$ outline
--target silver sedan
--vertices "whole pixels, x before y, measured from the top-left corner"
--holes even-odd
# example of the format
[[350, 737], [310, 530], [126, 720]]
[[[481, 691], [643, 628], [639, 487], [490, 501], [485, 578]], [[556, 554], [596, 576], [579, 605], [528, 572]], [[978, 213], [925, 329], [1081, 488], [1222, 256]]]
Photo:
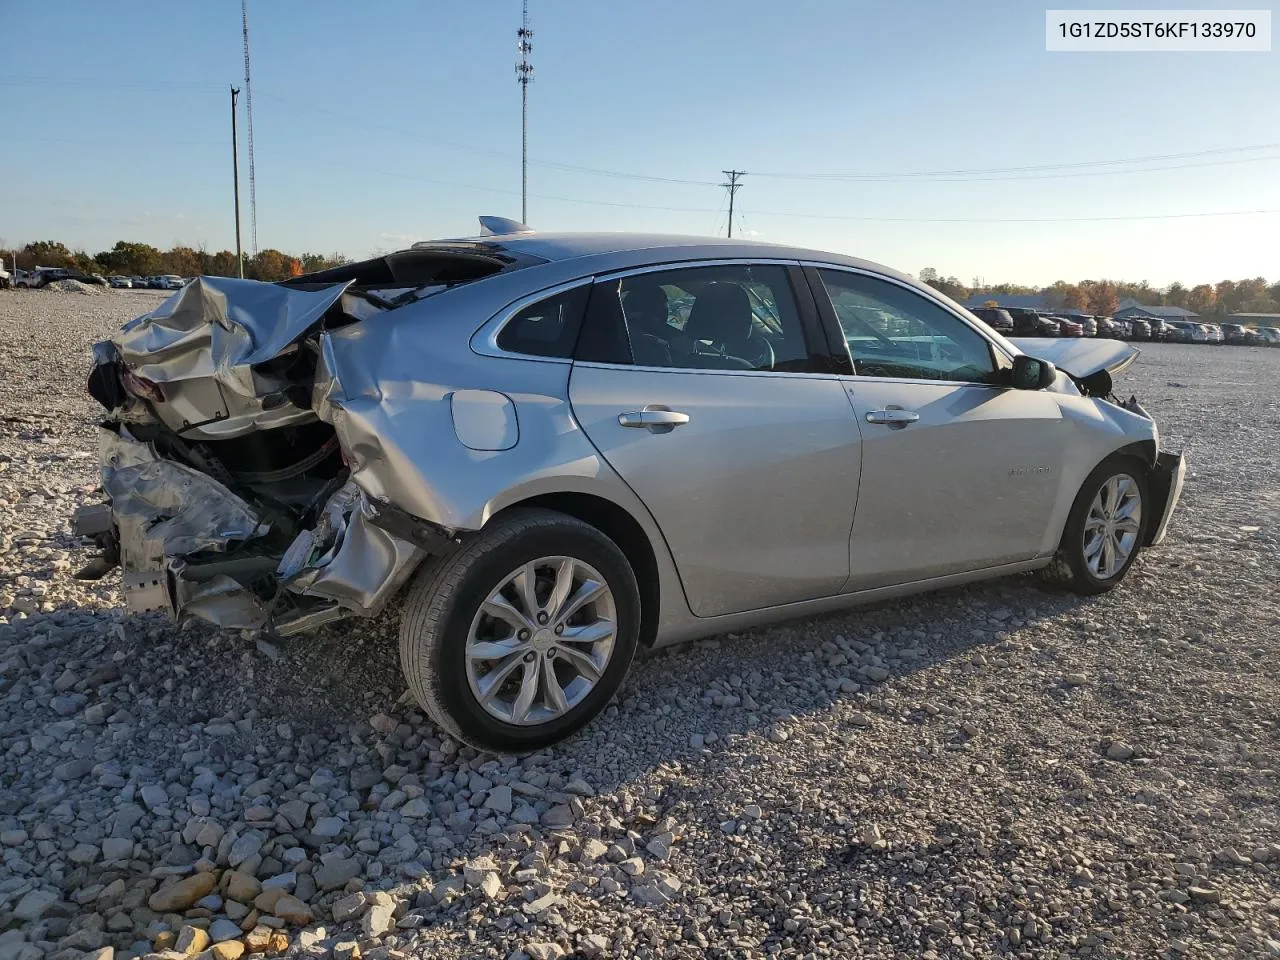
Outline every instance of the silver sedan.
[[437, 242], [277, 284], [201, 277], [97, 347], [89, 389], [108, 411], [101, 438], [104, 505], [80, 510], [75, 527], [103, 548], [80, 576], [101, 577], [120, 565], [129, 607], [284, 635], [400, 606], [400, 660], [413, 695], [447, 732], [482, 749], [522, 752], [554, 742], [587, 723], [619, 689], [637, 649], [1033, 569], [1069, 590], [1096, 594], [1119, 584], [1142, 548], [1161, 540], [1182, 486], [1183, 458], [1161, 450], [1155, 424], [1136, 402], [1116, 402], [1111, 381], [1137, 353], [1115, 340], [1009, 341], [930, 287], [866, 260], [782, 246], [673, 236], [535, 233], [513, 222], [482, 218], [483, 236]]

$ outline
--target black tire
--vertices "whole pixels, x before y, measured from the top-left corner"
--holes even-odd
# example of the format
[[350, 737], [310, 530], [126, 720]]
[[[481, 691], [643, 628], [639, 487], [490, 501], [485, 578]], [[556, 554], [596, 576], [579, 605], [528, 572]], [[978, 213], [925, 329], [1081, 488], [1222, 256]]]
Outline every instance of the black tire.
[[[1041, 571], [1042, 578], [1051, 584], [1084, 595], [1095, 595], [1109, 591], [1123, 579], [1141, 551], [1147, 529], [1151, 521], [1146, 465], [1135, 457], [1118, 454], [1109, 457], [1093, 470], [1085, 480], [1072, 506], [1059, 547], [1052, 562]], [[1099, 491], [1108, 480], [1121, 473], [1134, 479], [1141, 501], [1141, 526], [1137, 535], [1137, 542], [1126, 560], [1114, 574], [1104, 579], [1097, 576], [1089, 569], [1085, 556], [1084, 529], [1088, 511]]]
[[[528, 753], [563, 739], [584, 726], [605, 707], [624, 682], [638, 644], [641, 605], [634, 572], [619, 547], [595, 527], [567, 515], [544, 509], [515, 509], [495, 519], [454, 553], [428, 561], [409, 588], [401, 615], [399, 647], [402, 669], [411, 691], [427, 714], [450, 735], [481, 750], [502, 753]], [[466, 675], [465, 648], [470, 626], [482, 602], [511, 570], [526, 562], [548, 556], [568, 556], [587, 563], [600, 573], [612, 593], [616, 610], [616, 629], [613, 653], [600, 679], [580, 703], [552, 721], [528, 726], [507, 723], [487, 713], [473, 694]]]

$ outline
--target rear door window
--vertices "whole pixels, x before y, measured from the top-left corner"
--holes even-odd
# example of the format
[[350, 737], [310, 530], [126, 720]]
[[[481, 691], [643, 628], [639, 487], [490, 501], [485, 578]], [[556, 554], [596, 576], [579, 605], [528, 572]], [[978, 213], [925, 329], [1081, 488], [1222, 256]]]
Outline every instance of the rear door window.
[[595, 283], [578, 359], [653, 367], [750, 371], [809, 372], [813, 367], [787, 269], [779, 264], [735, 264], [683, 267], [640, 273]]

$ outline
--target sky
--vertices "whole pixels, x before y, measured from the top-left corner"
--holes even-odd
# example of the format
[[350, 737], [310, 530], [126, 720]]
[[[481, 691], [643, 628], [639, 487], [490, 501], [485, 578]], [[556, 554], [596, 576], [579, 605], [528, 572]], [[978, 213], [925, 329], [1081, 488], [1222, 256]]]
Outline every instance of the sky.
[[[1044, 3], [1012, 2], [778, 0], [530, 0], [535, 78], [529, 89], [529, 224], [545, 230], [637, 230], [716, 235], [727, 227], [723, 169], [746, 170], [735, 204], [734, 234], [854, 254], [914, 273], [927, 266], [961, 279], [1032, 284], [1107, 278], [1169, 284], [1280, 274], [1280, 53], [1046, 53]], [[364, 256], [424, 239], [473, 235], [481, 213], [520, 218], [520, 94], [514, 71], [519, 0], [250, 0], [258, 247]], [[233, 249], [229, 84], [243, 86], [241, 21], [238, 1], [58, 0], [0, 0], [0, 95], [6, 102], [0, 138], [0, 247], [49, 238], [95, 254], [121, 239]], [[244, 247], [251, 248], [244, 97], [240, 122]]]

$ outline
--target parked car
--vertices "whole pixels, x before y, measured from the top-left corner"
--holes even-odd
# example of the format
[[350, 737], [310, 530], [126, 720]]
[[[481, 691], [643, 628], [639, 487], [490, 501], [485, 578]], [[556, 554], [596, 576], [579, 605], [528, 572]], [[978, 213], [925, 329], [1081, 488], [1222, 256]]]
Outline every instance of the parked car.
[[0, 257], [0, 289], [6, 289], [10, 288], [13, 282], [13, 278], [9, 271], [5, 269], [4, 261]]
[[1081, 323], [1074, 319], [1061, 316], [1055, 316], [1054, 318], [1058, 324], [1061, 337], [1084, 337], [1084, 329]]
[[1168, 341], [1176, 336], [1176, 335], [1169, 323], [1161, 319], [1152, 317], [1145, 319], [1151, 329], [1151, 340]]
[[114, 275], [108, 278], [111, 287], [116, 288], [132, 288], [132, 281], [127, 277], [119, 275]]
[[1096, 318], [1090, 315], [1073, 313], [1066, 315], [1068, 319], [1078, 324], [1082, 330], [1082, 336], [1089, 337], [1097, 337], [1097, 325]]
[[1280, 327], [1272, 327], [1258, 327], [1257, 329], [1259, 334], [1265, 343], [1269, 346], [1280, 347]]
[[1020, 337], [1058, 337], [1060, 333], [1057, 323], [1042, 316], [1035, 310], [1028, 308], [1005, 307], [1004, 309], [1009, 313], [1014, 323], [1014, 335]]
[[172, 290], [182, 289], [184, 282], [182, 277], [175, 275], [163, 275], [157, 278], [159, 282], [159, 289]]
[[15, 288], [28, 288], [34, 285], [31, 272], [23, 269], [15, 268], [13, 272], [12, 283]]
[[[96, 537], [105, 553], [83, 576], [102, 576], [119, 561], [130, 607], [204, 618], [227, 628], [296, 633], [345, 616], [375, 614], [402, 593], [399, 651], [410, 691], [447, 733], [488, 751], [530, 751], [567, 736], [602, 710], [624, 681], [636, 650], [1032, 568], [1085, 595], [1113, 589], [1144, 546], [1162, 540], [1186, 470], [1181, 456], [1162, 451], [1155, 424], [1136, 401], [1110, 401], [1111, 381], [1137, 354], [1126, 343], [1006, 340], [922, 282], [864, 260], [761, 243], [638, 235], [533, 233], [520, 224], [486, 221], [488, 236], [434, 243], [276, 284], [204, 276], [94, 349], [90, 391], [106, 408], [100, 453], [106, 504], [77, 511], [76, 532]], [[687, 321], [671, 312], [679, 299], [692, 298]], [[414, 290], [390, 303], [378, 293]]]
[[1225, 342], [1225, 336], [1221, 326], [1215, 323], [1204, 323], [1202, 325], [1208, 334], [1208, 342], [1212, 344], [1219, 344]]
[[1128, 330], [1127, 339], [1137, 341], [1148, 341], [1153, 339], [1151, 324], [1147, 320], [1140, 318], [1127, 318], [1123, 321], [1127, 326]]
[[1189, 321], [1168, 321], [1185, 332], [1185, 341], [1195, 343], [1206, 343], [1210, 342], [1211, 336], [1206, 326], [1197, 322]]
[[1124, 321], [1103, 316], [1099, 316], [1095, 318], [1095, 330], [1093, 335], [1100, 338], [1123, 339], [1127, 334], [1127, 326]]
[[970, 311], [995, 331], [1012, 337], [1015, 328], [1013, 319], [1007, 310], [1001, 308], [985, 307], [975, 307]]
[[1260, 345], [1264, 342], [1264, 338], [1251, 328], [1237, 324], [1223, 324], [1222, 329], [1226, 343], [1236, 345]]
[[87, 274], [82, 271], [70, 268], [52, 268], [36, 267], [36, 276], [34, 286], [39, 287], [44, 287], [51, 283], [62, 280], [72, 280], [87, 284], [106, 286], [106, 280], [98, 275]]
[[128, 278], [130, 281], [132, 288], [138, 289], [141, 288], [145, 288], [147, 279], [139, 276], [129, 276]]

